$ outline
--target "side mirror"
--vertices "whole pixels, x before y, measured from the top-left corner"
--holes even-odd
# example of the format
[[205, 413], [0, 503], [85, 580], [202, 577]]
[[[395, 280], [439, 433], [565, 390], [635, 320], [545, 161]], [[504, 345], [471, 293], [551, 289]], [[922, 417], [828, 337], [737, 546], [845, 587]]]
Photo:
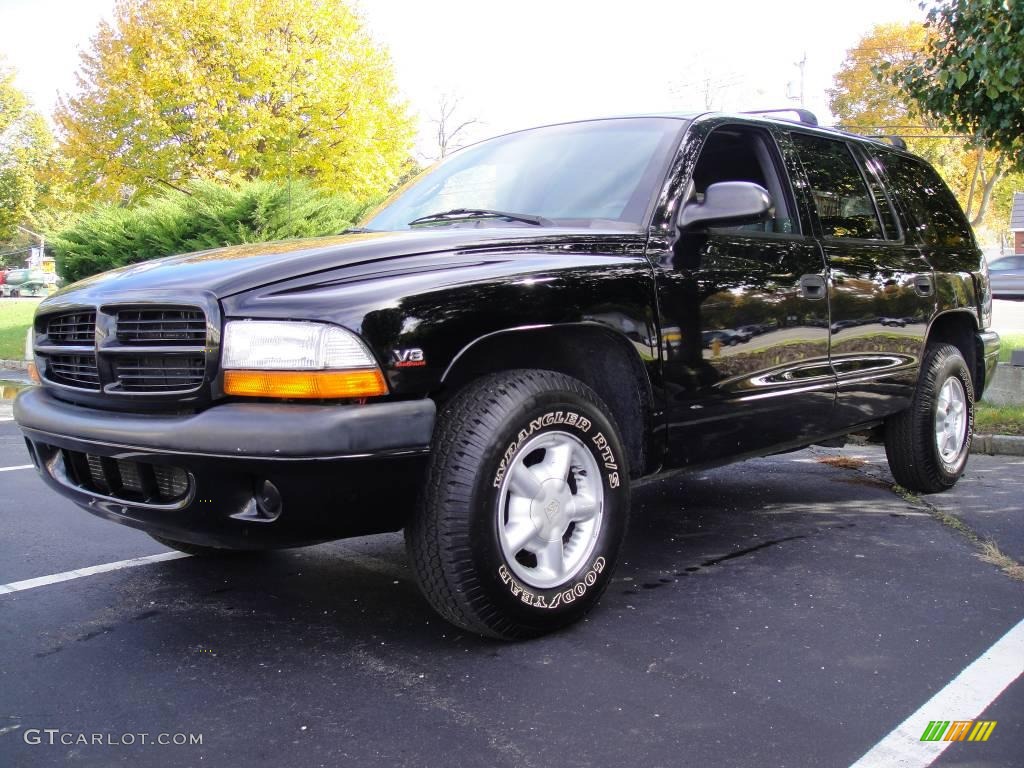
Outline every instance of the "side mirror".
[[700, 224], [738, 225], [752, 223], [764, 220], [769, 214], [772, 207], [772, 200], [766, 189], [752, 182], [732, 181], [712, 184], [706, 190], [703, 202], [691, 201], [684, 206], [679, 215], [678, 228], [682, 231], [689, 230]]

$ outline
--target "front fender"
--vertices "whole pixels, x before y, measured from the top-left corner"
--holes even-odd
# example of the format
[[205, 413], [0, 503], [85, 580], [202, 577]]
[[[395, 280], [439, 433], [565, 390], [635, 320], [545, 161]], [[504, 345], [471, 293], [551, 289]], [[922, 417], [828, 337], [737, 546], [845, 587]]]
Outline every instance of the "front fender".
[[422, 397], [438, 390], [455, 359], [483, 337], [513, 329], [581, 323], [601, 325], [627, 338], [637, 347], [653, 378], [657, 373], [659, 348], [653, 270], [643, 254], [643, 243], [635, 240], [597, 251], [565, 253], [565, 247], [525, 252], [508, 251], [460, 252], [409, 260], [400, 271], [347, 278], [344, 272], [318, 275], [315, 281], [301, 279], [226, 298], [222, 302], [226, 318], [310, 319], [336, 323], [359, 333], [371, 348], [385, 374], [393, 397]]

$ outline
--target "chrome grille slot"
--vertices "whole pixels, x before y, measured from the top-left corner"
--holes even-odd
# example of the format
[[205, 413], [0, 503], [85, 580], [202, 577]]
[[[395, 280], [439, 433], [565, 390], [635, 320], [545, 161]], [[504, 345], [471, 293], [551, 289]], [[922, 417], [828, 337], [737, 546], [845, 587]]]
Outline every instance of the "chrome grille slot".
[[162, 308], [160, 309], [122, 309], [117, 312], [116, 336], [119, 342], [125, 344], [175, 344], [179, 345], [206, 344], [207, 330], [205, 315], [201, 310], [188, 308]]
[[47, 356], [47, 378], [57, 383], [80, 388], [98, 390], [100, 383], [95, 354], [56, 354]]
[[119, 388], [125, 391], [144, 392], [163, 392], [195, 389], [203, 383], [205, 369], [205, 360], [203, 354], [188, 354], [184, 355], [165, 355], [119, 356], [114, 359], [114, 374]]
[[96, 313], [92, 311], [86, 311], [54, 316], [46, 319], [45, 332], [46, 336], [51, 344], [90, 345], [94, 344]]

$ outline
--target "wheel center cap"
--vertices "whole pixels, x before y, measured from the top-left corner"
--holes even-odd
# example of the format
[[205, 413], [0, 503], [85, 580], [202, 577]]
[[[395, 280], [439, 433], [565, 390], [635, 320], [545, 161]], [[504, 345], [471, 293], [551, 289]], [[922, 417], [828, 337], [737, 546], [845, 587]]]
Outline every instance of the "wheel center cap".
[[545, 506], [544, 511], [549, 521], [553, 522], [560, 511], [560, 505], [558, 500], [553, 499]]
[[531, 504], [530, 517], [540, 536], [547, 541], [555, 541], [561, 537], [568, 525], [568, 512], [571, 506], [571, 495], [568, 485], [565, 481], [556, 479], [549, 479], [542, 484], [541, 491]]

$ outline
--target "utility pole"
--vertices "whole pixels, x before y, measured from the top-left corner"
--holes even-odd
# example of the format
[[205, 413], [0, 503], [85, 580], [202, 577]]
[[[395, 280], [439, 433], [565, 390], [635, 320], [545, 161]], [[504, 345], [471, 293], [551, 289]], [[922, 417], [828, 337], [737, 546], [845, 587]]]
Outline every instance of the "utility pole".
[[807, 55], [804, 50], [801, 60], [793, 64], [798, 67], [800, 71], [799, 103], [801, 107], [805, 107], [805, 71], [807, 60]]

